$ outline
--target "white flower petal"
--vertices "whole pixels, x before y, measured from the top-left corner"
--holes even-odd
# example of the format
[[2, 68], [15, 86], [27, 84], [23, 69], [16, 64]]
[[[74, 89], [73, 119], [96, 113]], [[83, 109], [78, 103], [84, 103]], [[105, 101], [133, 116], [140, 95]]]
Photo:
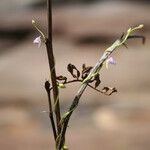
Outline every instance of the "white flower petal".
[[106, 62], [106, 67], [108, 70], [108, 66], [109, 64], [116, 65], [116, 61], [112, 58], [114, 57], [111, 57], [107, 59]]
[[115, 65], [116, 63], [116, 61], [112, 58], [114, 57], [110, 57], [108, 60], [110, 64], [111, 64]]
[[37, 37], [36, 37], [33, 42], [34, 44], [38, 44], [38, 49], [41, 45], [41, 36]]

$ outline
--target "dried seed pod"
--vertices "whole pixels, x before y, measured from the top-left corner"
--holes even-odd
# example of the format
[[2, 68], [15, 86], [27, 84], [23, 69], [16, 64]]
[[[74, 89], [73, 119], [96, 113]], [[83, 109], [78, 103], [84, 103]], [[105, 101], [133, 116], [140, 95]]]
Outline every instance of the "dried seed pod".
[[57, 76], [56, 79], [60, 81], [64, 81], [62, 82], [65, 83], [67, 82], [67, 77], [60, 75], [61, 76]]
[[67, 69], [69, 71], [73, 77], [78, 79], [80, 77], [80, 73], [78, 69], [72, 64], [68, 64]]
[[115, 87], [110, 89], [112, 91], [108, 94], [111, 95], [116, 92], [117, 92], [117, 89]]
[[83, 64], [82, 67], [82, 79], [85, 79], [88, 75], [93, 67], [89, 66], [87, 68], [85, 64]]
[[102, 90], [103, 93], [107, 93], [109, 91], [109, 87], [104, 87]]
[[95, 84], [95, 88], [96, 88], [100, 85], [101, 81], [100, 78], [100, 74], [97, 74], [95, 77], [95, 82], [96, 80]]

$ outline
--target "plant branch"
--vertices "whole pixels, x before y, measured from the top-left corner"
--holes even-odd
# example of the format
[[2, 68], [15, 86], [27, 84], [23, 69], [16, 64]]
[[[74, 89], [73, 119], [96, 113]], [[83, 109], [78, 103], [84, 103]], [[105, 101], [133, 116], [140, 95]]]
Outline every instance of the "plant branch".
[[[107, 93], [102, 90], [100, 90], [96, 88], [89, 84], [87, 85], [94, 90], [107, 96], [113, 95], [111, 94], [118, 91], [114, 88], [114, 90], [113, 90], [109, 93]], [[113, 88], [112, 87], [112, 89], [113, 89]]]
[[49, 81], [46, 81], [45, 84], [45, 89], [47, 93], [49, 106], [49, 116], [51, 123], [54, 137], [55, 141], [57, 137], [57, 135], [55, 125], [54, 119], [53, 116], [53, 112], [51, 100], [50, 89], [50, 85]]
[[66, 129], [67, 129], [70, 118], [73, 112], [76, 108], [78, 105], [80, 99], [85, 90], [88, 85], [88, 84], [93, 77], [95, 77], [96, 74], [99, 73], [99, 72], [102, 67], [104, 63], [112, 53], [113, 52], [119, 47], [125, 43], [128, 39], [129, 36], [137, 30], [143, 28], [143, 25], [140, 25], [134, 28], [129, 28], [127, 31], [126, 35], [115, 41], [109, 48], [105, 50], [102, 56], [95, 65], [90, 72], [86, 79], [82, 82], [81, 86], [76, 95], [68, 111], [65, 116], [61, 122], [62, 125], [61, 132], [58, 139], [57, 140], [58, 144], [57, 145], [57, 150], [61, 150], [61, 148], [63, 148], [65, 140]]
[[53, 52], [52, 39], [52, 0], [47, 0], [47, 9], [48, 25], [48, 38], [46, 40], [46, 45], [48, 58], [50, 71], [51, 77], [51, 79], [53, 90], [54, 103], [56, 104], [56, 110], [55, 112], [56, 116], [57, 130], [58, 134], [60, 133], [61, 129], [61, 127], [59, 123], [61, 119], [60, 111], [59, 98], [59, 94], [57, 84], [56, 76], [54, 56]]

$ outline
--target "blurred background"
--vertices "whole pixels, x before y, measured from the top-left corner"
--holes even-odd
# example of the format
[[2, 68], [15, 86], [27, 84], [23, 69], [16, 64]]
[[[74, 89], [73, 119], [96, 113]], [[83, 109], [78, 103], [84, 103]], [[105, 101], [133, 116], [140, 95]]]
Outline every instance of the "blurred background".
[[[73, 115], [68, 128], [67, 137], [67, 144], [71, 150], [85, 149], [90, 150], [150, 150], [150, 78], [149, 76], [150, 72], [149, 68], [150, 62], [150, 20], [149, 16], [150, 12], [150, 4], [148, 0], [76, 0], [53, 0], [53, 19], [54, 51], [57, 62], [56, 63], [57, 71], [58, 75], [63, 74], [70, 78], [71, 77], [66, 68], [67, 64], [72, 63], [80, 69], [83, 63], [90, 65], [94, 65], [106, 48], [110, 46], [129, 27], [143, 23], [146, 27], [139, 33], [146, 37], [146, 44], [143, 46], [141, 40], [130, 40], [128, 43], [128, 49], [122, 47], [112, 55], [117, 61], [117, 66], [110, 66], [108, 70], [104, 68], [101, 72], [101, 84], [100, 89], [104, 86], [116, 87], [119, 91], [111, 96], [105, 96], [88, 88], [82, 97], [78, 108]], [[48, 116], [46, 112], [48, 110], [46, 93], [44, 89], [44, 81], [49, 78], [48, 63], [44, 45], [39, 49], [33, 43], [33, 39], [39, 35], [31, 25], [31, 20], [35, 19], [41, 30], [46, 32], [46, 1], [40, 0], [1, 0], [0, 5], [0, 136], [0, 149], [5, 150], [54, 150], [54, 145], [53, 138]], [[68, 108], [79, 87], [79, 84], [73, 84], [61, 90], [61, 100], [62, 114]]]

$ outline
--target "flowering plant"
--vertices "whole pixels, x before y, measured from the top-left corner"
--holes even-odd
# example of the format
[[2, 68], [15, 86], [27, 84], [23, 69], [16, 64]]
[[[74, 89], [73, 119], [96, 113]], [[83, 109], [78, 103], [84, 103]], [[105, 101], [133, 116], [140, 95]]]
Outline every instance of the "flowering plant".
[[[57, 150], [68, 150], [68, 149], [65, 144], [65, 140], [66, 132], [70, 118], [72, 114], [77, 107], [80, 99], [87, 86], [101, 93], [106, 95], [110, 95], [118, 91], [117, 90], [116, 88], [104, 87], [101, 89], [98, 88], [101, 82], [100, 77], [100, 72], [105, 63], [107, 69], [109, 64], [115, 65], [117, 63], [116, 62], [112, 56], [112, 53], [118, 48], [123, 45], [127, 47], [126, 43], [128, 39], [135, 38], [142, 38], [144, 44], [145, 40], [144, 36], [134, 35], [135, 31], [140, 30], [144, 25], [142, 24], [138, 26], [131, 28], [129, 28], [125, 34], [124, 34], [118, 39], [108, 48], [105, 50], [103, 54], [94, 66], [86, 66], [84, 63], [82, 66], [82, 70], [78, 70], [75, 65], [71, 64], [68, 64], [67, 68], [68, 72], [72, 75], [73, 80], [68, 80], [66, 76], [60, 75], [56, 75], [55, 61], [53, 52], [52, 37], [52, 9], [51, 0], [47, 0], [47, 13], [48, 23], [47, 27], [48, 33], [47, 31], [47, 36], [40, 30], [38, 26], [34, 20], [32, 20], [32, 24], [38, 32], [39, 36], [34, 39], [33, 43], [38, 45], [38, 49], [40, 47], [42, 43], [44, 43], [46, 47], [49, 64], [51, 79], [51, 83], [48, 79], [45, 83], [45, 89], [47, 93], [49, 105], [49, 116], [53, 131], [54, 138]], [[61, 115], [60, 110], [59, 89], [61, 88], [65, 88], [65, 84], [69, 84], [74, 82], [80, 82], [81, 84], [79, 89], [73, 100], [71, 105], [65, 114]], [[51, 92], [53, 93], [53, 101], [52, 103]]]

